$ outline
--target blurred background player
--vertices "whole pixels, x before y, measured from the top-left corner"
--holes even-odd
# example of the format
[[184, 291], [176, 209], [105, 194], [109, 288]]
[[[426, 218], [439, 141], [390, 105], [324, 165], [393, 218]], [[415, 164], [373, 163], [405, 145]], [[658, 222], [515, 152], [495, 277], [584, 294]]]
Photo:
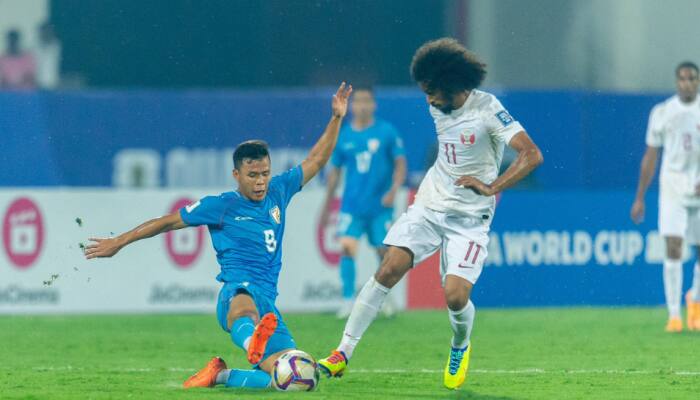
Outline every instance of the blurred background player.
[[[406, 162], [402, 140], [395, 127], [388, 122], [375, 117], [376, 105], [373, 91], [370, 87], [355, 88], [350, 105], [352, 120], [341, 129], [339, 139], [331, 159], [332, 169], [328, 177], [326, 199], [321, 220], [323, 227], [327, 224], [331, 205], [341, 178], [341, 170], [345, 169], [345, 183], [338, 222], [338, 235], [342, 250], [339, 269], [342, 286], [343, 304], [336, 314], [339, 319], [347, 318], [351, 310], [355, 291], [356, 271], [355, 261], [361, 237], [366, 234], [370, 245], [375, 249], [380, 261], [386, 250], [382, 242], [391, 224], [396, 193], [403, 184], [406, 177]], [[382, 311], [389, 317], [396, 311], [392, 301], [386, 301]]]
[[23, 51], [22, 46], [22, 37], [20, 31], [12, 29], [6, 33], [6, 51], [4, 55], [0, 56], [0, 88], [9, 89], [29, 89], [34, 88], [36, 79], [36, 63], [34, 57], [31, 53]]
[[238, 183], [238, 190], [216, 196], [208, 196], [171, 214], [145, 222], [132, 230], [113, 238], [90, 238], [94, 242], [86, 247], [86, 258], [111, 257], [128, 244], [169, 231], [194, 226], [207, 225], [221, 270], [216, 280], [224, 283], [218, 295], [217, 315], [220, 326], [229, 333], [233, 343], [247, 352], [248, 361], [254, 366], [251, 370], [229, 369], [221, 358], [215, 357], [201, 370], [184, 383], [185, 388], [196, 387], [211, 387], [217, 384], [224, 384], [229, 387], [266, 388], [270, 383], [270, 373], [278, 357], [296, 347], [293, 337], [287, 328], [275, 304], [278, 278], [280, 274], [286, 209], [292, 197], [326, 165], [336, 143], [342, 121], [347, 109], [347, 100], [352, 90], [343, 83], [333, 97], [331, 119], [322, 135], [301, 164], [280, 175], [270, 178], [271, 162], [267, 145], [260, 141], [246, 141], [235, 149], [233, 175]]
[[[486, 75], [485, 65], [454, 39], [444, 38], [426, 43], [417, 50], [411, 63], [411, 75], [426, 94], [435, 125], [439, 147], [438, 158], [421, 183], [413, 206], [396, 221], [384, 241], [388, 248], [378, 272], [367, 282], [358, 295], [338, 347], [329, 357], [318, 362], [327, 376], [342, 376], [357, 344], [375, 317], [390, 290], [415, 265], [430, 257], [437, 249], [441, 251], [440, 270], [453, 336], [447, 364], [444, 371], [444, 386], [454, 390], [465, 382], [471, 348], [470, 337], [476, 309], [470, 300], [471, 291], [481, 272], [486, 258], [490, 226], [495, 210], [496, 194], [515, 184], [543, 162], [542, 154], [519, 123], [511, 117], [495, 96], [477, 89]], [[502, 175], [497, 175], [506, 143], [518, 153], [516, 159]]]
[[[655, 106], [650, 114], [646, 137], [646, 150], [641, 163], [641, 171], [635, 200], [631, 210], [631, 217], [637, 224], [643, 220], [645, 212], [645, 194], [655, 172], [659, 149], [664, 148], [660, 173], [659, 210], [658, 222], [660, 235], [665, 239], [666, 249], [663, 267], [663, 278], [665, 295], [669, 316], [666, 328], [668, 332], [682, 332], [681, 306], [682, 285], [683, 281], [682, 256], [684, 241], [696, 247], [696, 257], [700, 255], [700, 106], [697, 93], [700, 82], [697, 65], [691, 62], [683, 62], [676, 67], [676, 95]], [[700, 330], [700, 266], [696, 260], [691, 290], [686, 294], [687, 312], [687, 325], [690, 330]]]

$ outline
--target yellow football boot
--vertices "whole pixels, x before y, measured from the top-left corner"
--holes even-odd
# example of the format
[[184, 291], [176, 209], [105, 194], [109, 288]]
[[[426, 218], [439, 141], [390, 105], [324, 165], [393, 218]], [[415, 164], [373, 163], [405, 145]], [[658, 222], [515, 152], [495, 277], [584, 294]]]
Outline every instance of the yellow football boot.
[[319, 369], [328, 377], [336, 377], [340, 378], [344, 373], [348, 362], [347, 358], [343, 352], [338, 350], [334, 350], [329, 357], [319, 360], [318, 363]]
[[464, 349], [460, 349], [452, 348], [444, 371], [444, 385], [449, 389], [457, 389], [465, 382], [469, 364], [469, 360], [472, 346], [468, 344], [468, 347]]

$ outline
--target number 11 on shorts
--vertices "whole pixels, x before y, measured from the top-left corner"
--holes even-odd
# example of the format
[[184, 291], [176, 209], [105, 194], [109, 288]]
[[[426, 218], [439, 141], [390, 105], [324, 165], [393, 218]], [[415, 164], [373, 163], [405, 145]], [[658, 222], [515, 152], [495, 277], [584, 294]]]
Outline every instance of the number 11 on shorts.
[[473, 268], [476, 264], [479, 254], [481, 250], [481, 246], [473, 241], [469, 241], [468, 244], [468, 248], [465, 256], [464, 261], [459, 264], [459, 268]]

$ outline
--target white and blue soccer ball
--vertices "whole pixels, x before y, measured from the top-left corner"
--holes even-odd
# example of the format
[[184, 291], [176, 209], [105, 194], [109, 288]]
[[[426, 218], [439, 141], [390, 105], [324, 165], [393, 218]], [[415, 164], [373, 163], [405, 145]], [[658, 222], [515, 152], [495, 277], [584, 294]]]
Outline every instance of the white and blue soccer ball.
[[319, 370], [316, 360], [308, 354], [300, 350], [293, 350], [283, 354], [277, 359], [273, 367], [272, 376], [272, 384], [278, 391], [310, 391], [315, 389], [319, 382]]

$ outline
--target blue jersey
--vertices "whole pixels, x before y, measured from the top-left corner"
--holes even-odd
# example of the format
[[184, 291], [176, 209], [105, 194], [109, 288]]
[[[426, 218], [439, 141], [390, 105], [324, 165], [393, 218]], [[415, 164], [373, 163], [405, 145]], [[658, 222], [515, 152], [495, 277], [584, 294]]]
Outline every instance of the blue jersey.
[[395, 158], [404, 156], [403, 143], [396, 129], [388, 122], [376, 119], [374, 124], [360, 131], [354, 130], [350, 124], [343, 127], [331, 160], [332, 165], [338, 168], [345, 168], [345, 189], [342, 197], [341, 212], [358, 216], [369, 217], [376, 216], [387, 209], [381, 203], [381, 198], [391, 189]]
[[276, 296], [278, 278], [281, 267], [282, 243], [284, 233], [286, 209], [293, 195], [300, 191], [303, 181], [303, 173], [300, 165], [271, 179], [267, 195], [262, 202], [254, 202], [244, 197], [236, 191], [223, 193], [217, 196], [207, 196], [195, 203], [181, 209], [179, 213], [186, 224], [192, 226], [207, 225], [221, 270], [216, 279], [223, 282], [234, 283], [248, 282], [272, 296]]

